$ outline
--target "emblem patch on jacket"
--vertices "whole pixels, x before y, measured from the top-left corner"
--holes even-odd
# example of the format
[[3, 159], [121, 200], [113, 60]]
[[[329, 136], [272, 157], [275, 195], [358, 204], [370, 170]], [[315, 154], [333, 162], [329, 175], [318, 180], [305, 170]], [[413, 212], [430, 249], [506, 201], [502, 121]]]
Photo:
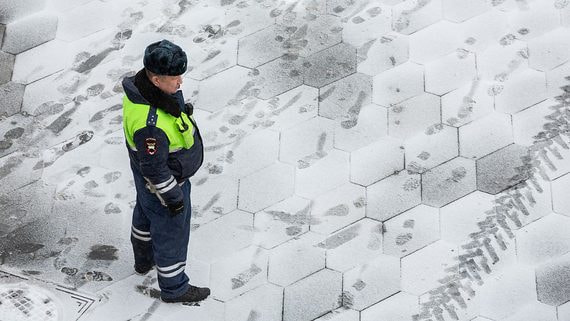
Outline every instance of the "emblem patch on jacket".
[[146, 138], [145, 141], [146, 150], [147, 154], [152, 155], [154, 155], [155, 154], [157, 150], [156, 143], [156, 139], [154, 138]]

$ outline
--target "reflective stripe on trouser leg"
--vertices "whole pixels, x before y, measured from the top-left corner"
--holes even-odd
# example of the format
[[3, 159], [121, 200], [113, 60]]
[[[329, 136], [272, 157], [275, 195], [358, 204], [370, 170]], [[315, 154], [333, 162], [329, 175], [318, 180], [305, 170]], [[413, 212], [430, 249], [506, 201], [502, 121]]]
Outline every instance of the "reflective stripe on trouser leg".
[[181, 273], [185, 271], [186, 262], [184, 261], [185, 262], [180, 262], [167, 267], [161, 267], [157, 266], [157, 271], [158, 275], [165, 278], [169, 278], [174, 277]]
[[154, 265], [154, 260], [152, 242], [149, 231], [150, 227], [150, 223], [145, 214], [143, 208], [140, 203], [137, 196], [137, 202], [133, 211], [131, 234], [130, 240], [132, 244], [135, 263], [138, 266], [150, 266]]
[[145, 232], [138, 229], [134, 226], [133, 225], [131, 231], [132, 237], [144, 242], [147, 242], [151, 241], [151, 237], [150, 232]]

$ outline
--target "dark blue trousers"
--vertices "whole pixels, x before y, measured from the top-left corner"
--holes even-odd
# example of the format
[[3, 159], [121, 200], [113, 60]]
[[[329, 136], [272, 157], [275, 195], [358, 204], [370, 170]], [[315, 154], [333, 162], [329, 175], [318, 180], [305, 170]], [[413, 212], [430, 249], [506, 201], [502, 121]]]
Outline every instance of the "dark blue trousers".
[[146, 182], [143, 176], [131, 163], [137, 195], [135, 208], [133, 212], [131, 240], [135, 259], [135, 264], [139, 266], [149, 266], [156, 265], [161, 296], [165, 298], [175, 298], [187, 292], [189, 279], [185, 272], [190, 229], [191, 209], [190, 197], [191, 185], [187, 180], [181, 187], [184, 194], [184, 212], [172, 217], [167, 207], [163, 206], [157, 196], [146, 188]]

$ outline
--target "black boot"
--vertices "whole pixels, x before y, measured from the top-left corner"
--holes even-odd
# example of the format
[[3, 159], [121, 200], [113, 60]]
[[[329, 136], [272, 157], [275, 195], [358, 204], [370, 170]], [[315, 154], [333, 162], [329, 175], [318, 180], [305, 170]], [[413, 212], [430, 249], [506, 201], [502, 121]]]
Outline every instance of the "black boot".
[[189, 286], [188, 290], [182, 295], [178, 297], [174, 298], [161, 298], [162, 301], [168, 303], [181, 303], [196, 302], [201, 301], [207, 298], [210, 294], [210, 289], [206, 287], [197, 287], [190, 285]]
[[142, 276], [146, 275], [153, 267], [152, 265], [136, 265], [135, 263], [134, 267], [135, 273]]

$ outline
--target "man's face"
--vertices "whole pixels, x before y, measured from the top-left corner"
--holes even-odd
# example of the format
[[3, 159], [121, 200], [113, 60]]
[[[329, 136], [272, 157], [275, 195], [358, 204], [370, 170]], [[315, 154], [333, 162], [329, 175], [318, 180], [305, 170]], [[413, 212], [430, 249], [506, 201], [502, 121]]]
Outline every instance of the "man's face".
[[164, 92], [168, 94], [174, 94], [180, 87], [183, 81], [182, 79], [182, 75], [174, 76], [161, 75], [159, 76], [153, 76], [152, 79], [153, 84], [163, 91]]

